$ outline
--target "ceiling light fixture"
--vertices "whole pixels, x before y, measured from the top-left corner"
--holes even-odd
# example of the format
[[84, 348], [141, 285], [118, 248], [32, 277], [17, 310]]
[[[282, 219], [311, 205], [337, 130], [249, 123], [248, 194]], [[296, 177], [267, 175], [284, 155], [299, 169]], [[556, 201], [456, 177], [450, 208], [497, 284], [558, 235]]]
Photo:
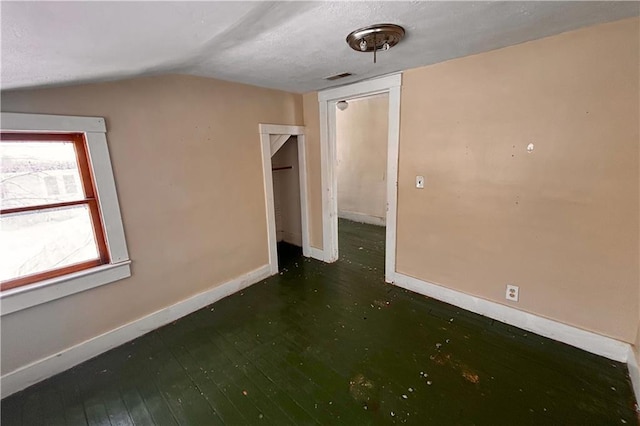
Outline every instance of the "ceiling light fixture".
[[393, 24], [376, 24], [353, 31], [347, 36], [346, 41], [352, 49], [362, 52], [374, 52], [374, 63], [376, 63], [376, 54], [378, 50], [386, 51], [397, 44], [405, 36], [405, 30], [400, 26]]
[[343, 111], [347, 109], [349, 104], [348, 103], [347, 101], [343, 100], [342, 100], [338, 102], [337, 103], [336, 105], [339, 110]]

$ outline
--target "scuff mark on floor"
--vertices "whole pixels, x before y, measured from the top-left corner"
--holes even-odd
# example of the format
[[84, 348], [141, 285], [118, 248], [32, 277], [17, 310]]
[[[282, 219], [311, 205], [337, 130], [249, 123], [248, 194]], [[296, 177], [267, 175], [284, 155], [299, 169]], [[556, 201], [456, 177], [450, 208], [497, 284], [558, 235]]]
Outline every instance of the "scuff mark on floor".
[[364, 404], [365, 409], [369, 409], [375, 411], [379, 408], [380, 404], [377, 395], [377, 389], [374, 382], [366, 377], [361, 373], [359, 373], [349, 381], [349, 391], [352, 397], [357, 401]]
[[448, 366], [453, 369], [460, 372], [464, 379], [471, 383], [478, 384], [480, 381], [480, 376], [471, 368], [465, 364], [457, 360], [451, 358], [451, 354], [442, 353], [438, 353], [429, 357], [435, 363], [442, 366]]

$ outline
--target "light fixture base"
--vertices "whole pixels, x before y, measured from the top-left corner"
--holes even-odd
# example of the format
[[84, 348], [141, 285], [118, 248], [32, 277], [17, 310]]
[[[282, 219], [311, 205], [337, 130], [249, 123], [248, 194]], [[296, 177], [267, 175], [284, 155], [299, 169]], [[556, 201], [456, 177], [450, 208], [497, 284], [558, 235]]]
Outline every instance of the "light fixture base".
[[[377, 24], [358, 29], [352, 32], [347, 36], [346, 41], [351, 48], [359, 52], [374, 52], [380, 50], [387, 50], [397, 44], [405, 36], [405, 31], [403, 27], [393, 24]], [[361, 45], [364, 40], [365, 43]]]

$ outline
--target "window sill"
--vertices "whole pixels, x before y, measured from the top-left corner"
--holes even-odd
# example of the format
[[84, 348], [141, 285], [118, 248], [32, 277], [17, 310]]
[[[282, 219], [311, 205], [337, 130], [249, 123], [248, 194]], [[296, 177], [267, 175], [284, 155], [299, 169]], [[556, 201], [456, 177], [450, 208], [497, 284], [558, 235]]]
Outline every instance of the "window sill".
[[130, 259], [116, 264], [104, 265], [62, 276], [49, 279], [36, 283], [4, 291], [0, 295], [0, 315], [2, 316], [58, 299], [106, 284], [120, 280], [131, 276], [130, 269]]

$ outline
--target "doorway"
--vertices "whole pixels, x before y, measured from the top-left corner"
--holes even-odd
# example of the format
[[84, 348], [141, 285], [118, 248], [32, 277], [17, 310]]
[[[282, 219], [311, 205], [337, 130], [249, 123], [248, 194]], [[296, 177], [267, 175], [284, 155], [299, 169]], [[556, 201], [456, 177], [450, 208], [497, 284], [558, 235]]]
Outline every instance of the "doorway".
[[301, 253], [302, 245], [302, 236], [300, 190], [298, 157], [297, 136], [291, 136], [272, 157], [272, 174], [274, 198], [274, 209], [276, 229], [276, 238], [278, 249], [278, 262], [281, 267], [283, 251]]
[[401, 83], [401, 73], [322, 91], [318, 94], [320, 114], [320, 134], [322, 179], [323, 241], [323, 254], [325, 262], [333, 262], [339, 259], [338, 246], [338, 190], [337, 178], [336, 113], [338, 103], [346, 99], [356, 99], [379, 94], [388, 94], [388, 126], [386, 180], [387, 189], [386, 194], [385, 267], [385, 281], [393, 283], [395, 279], [396, 251], [397, 189]]
[[260, 133], [267, 225], [267, 235], [270, 273], [274, 274], [278, 273], [278, 240], [302, 247], [303, 256], [310, 257], [308, 221], [306, 155], [304, 127], [300, 126], [289, 126], [265, 124], [259, 124]]

